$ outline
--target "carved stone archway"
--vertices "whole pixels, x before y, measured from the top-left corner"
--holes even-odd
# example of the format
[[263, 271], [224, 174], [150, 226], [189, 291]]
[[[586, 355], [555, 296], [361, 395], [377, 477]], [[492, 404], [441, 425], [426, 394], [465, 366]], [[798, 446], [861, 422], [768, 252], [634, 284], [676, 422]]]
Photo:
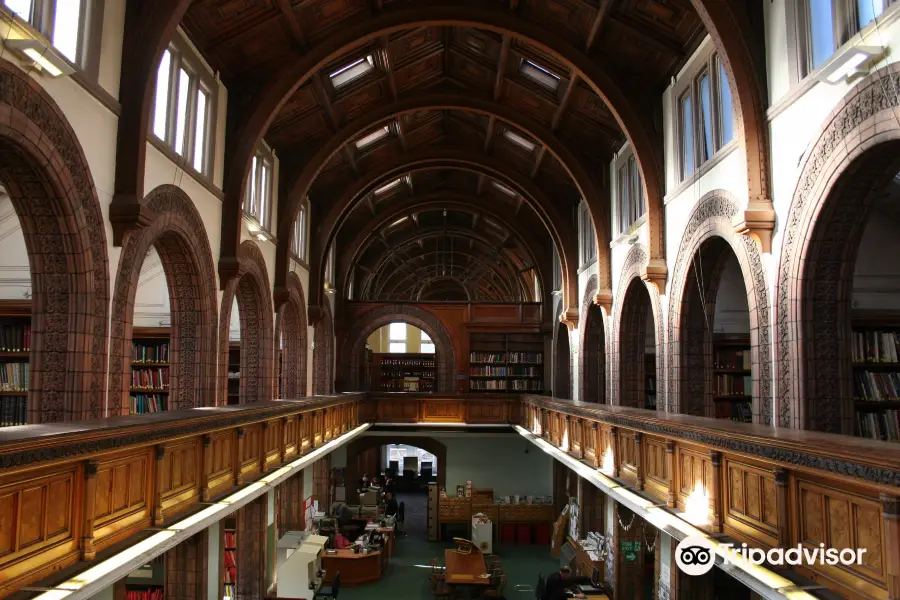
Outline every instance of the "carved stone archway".
[[324, 395], [333, 393], [335, 389], [334, 384], [334, 349], [335, 339], [333, 318], [330, 303], [326, 300], [323, 306], [322, 315], [316, 323], [314, 331], [314, 342], [315, 346], [313, 351], [314, 385], [313, 394], [318, 395]]
[[287, 278], [288, 298], [277, 313], [275, 324], [275, 346], [280, 349], [280, 357], [276, 357], [277, 378], [276, 395], [283, 398], [299, 398], [307, 396], [307, 332], [306, 303], [300, 279], [295, 273], [291, 272]]
[[77, 137], [63, 113], [38, 82], [7, 61], [0, 58], [0, 182], [5, 187], [20, 222], [29, 259], [32, 286], [30, 374], [28, 397], [28, 422], [35, 423], [102, 417], [105, 412], [105, 397], [109, 292], [109, 273], [105, 224], [89, 166]]
[[166, 276], [171, 311], [169, 389], [169, 410], [183, 409], [214, 404], [216, 357], [216, 305], [215, 272], [211, 250], [202, 219], [190, 199], [182, 189], [172, 185], [162, 185], [149, 193], [144, 203], [154, 217], [144, 228], [130, 230], [125, 237], [117, 271], [117, 279], [113, 301], [109, 377], [109, 414], [128, 414], [134, 305], [142, 267], [149, 250], [156, 248]]
[[595, 304], [594, 299], [598, 292], [598, 278], [593, 275], [588, 280], [582, 303], [579, 337], [579, 400], [587, 402], [606, 403], [608, 399], [606, 394], [608, 378], [606, 374], [606, 313], [604, 308]]
[[849, 349], [850, 324], [850, 306], [853, 272], [860, 238], [876, 197], [900, 168], [900, 126], [895, 115], [900, 103], [900, 65], [894, 63], [871, 74], [853, 88], [826, 119], [804, 162], [786, 221], [780, 255], [775, 304], [776, 322], [777, 424], [783, 427], [809, 428], [838, 433], [852, 433], [854, 425]]
[[[720, 279], [717, 273], [724, 264], [727, 248], [735, 255], [740, 266], [748, 299], [750, 328], [751, 364], [753, 376], [753, 422], [772, 424], [772, 412], [770, 318], [765, 271], [759, 246], [753, 238], [735, 233], [732, 222], [739, 209], [737, 201], [723, 190], [713, 190], [702, 197], [688, 219], [676, 259], [670, 291], [667, 331], [668, 351], [666, 383], [669, 411], [710, 416], [711, 391], [707, 383], [711, 382], [708, 320], [713, 316], [716, 293]], [[698, 307], [700, 291], [693, 271], [699, 264], [707, 276], [700, 278], [707, 287], [703, 292], [707, 300], [704, 307]], [[701, 247], [712, 250], [700, 257]]]
[[238, 249], [238, 276], [229, 281], [223, 292], [219, 324], [219, 382], [218, 404], [227, 404], [227, 379], [229, 351], [229, 331], [232, 306], [236, 297], [240, 319], [240, 404], [270, 400], [274, 398], [273, 383], [274, 379], [273, 364], [274, 346], [273, 307], [268, 276], [264, 259], [257, 245], [252, 241], [244, 241]]
[[402, 321], [425, 331], [434, 342], [437, 371], [436, 392], [454, 392], [458, 351], [451, 334], [437, 316], [421, 308], [403, 304], [381, 306], [362, 314], [350, 328], [341, 347], [341, 378], [344, 386], [348, 386], [345, 391], [358, 390], [363, 383], [359, 380], [360, 362], [365, 346], [366, 340], [371, 333], [392, 322]]
[[440, 489], [446, 489], [447, 453], [446, 445], [431, 436], [404, 436], [400, 434], [387, 436], [363, 436], [352, 441], [347, 446], [347, 456], [346, 477], [347, 487], [350, 491], [355, 488], [360, 476], [358, 465], [358, 457], [364, 452], [374, 447], [393, 444], [403, 444], [423, 449], [435, 456], [437, 460], [437, 482]]
[[642, 244], [635, 244], [625, 257], [617, 288], [613, 311], [612, 340], [609, 345], [610, 355], [610, 403], [635, 406], [644, 406], [645, 371], [644, 358], [646, 318], [646, 310], [650, 310], [653, 318], [656, 355], [657, 410], [666, 410], [666, 400], [663, 392], [664, 370], [664, 339], [659, 291], [656, 285], [641, 280], [641, 271], [648, 258], [647, 250]]

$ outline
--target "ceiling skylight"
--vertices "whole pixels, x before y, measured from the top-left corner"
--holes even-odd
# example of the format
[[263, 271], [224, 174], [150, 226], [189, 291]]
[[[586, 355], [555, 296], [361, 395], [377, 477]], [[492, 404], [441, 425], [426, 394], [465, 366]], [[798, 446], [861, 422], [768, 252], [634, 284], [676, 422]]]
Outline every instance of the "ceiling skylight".
[[502, 184], [496, 181], [493, 181], [492, 184], [494, 188], [495, 188], [504, 194], [510, 196], [516, 196], [516, 192]]
[[330, 79], [335, 88], [340, 88], [355, 79], [373, 70], [374, 68], [374, 61], [372, 55], [367, 56], [354, 61], [329, 74]]
[[356, 141], [355, 145], [358, 150], [361, 150], [375, 143], [388, 136], [390, 132], [389, 126], [384, 126], [364, 136]]
[[378, 188], [373, 192], [376, 196], [381, 195], [395, 188], [401, 184], [402, 178], [398, 178]]
[[524, 75], [550, 90], [556, 91], [559, 86], [561, 78], [551, 71], [529, 60], [524, 60], [520, 68], [520, 72]]
[[526, 138], [510, 130], [505, 130], [503, 134], [505, 138], [514, 144], [531, 153], [535, 149], [536, 145]]

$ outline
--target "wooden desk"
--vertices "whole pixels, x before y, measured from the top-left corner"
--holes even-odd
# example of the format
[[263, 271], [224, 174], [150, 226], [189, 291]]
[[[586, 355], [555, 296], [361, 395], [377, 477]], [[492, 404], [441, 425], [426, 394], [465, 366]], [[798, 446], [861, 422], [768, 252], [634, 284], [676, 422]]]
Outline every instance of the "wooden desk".
[[391, 558], [393, 554], [394, 543], [395, 533], [395, 529], [391, 527], [379, 527], [376, 531], [384, 536], [385, 542], [386, 557]]
[[490, 584], [490, 578], [480, 576], [487, 572], [485, 561], [482, 553], [473, 551], [469, 554], [462, 554], [453, 549], [445, 549], [445, 582], [450, 585], [475, 585], [486, 586]]
[[371, 552], [367, 554], [355, 554], [352, 549], [339, 549], [335, 555], [323, 554], [322, 559], [322, 568], [326, 571], [324, 582], [330, 585], [336, 572], [340, 571], [341, 575], [340, 585], [350, 587], [379, 580], [382, 574], [383, 563], [386, 558], [381, 551]]

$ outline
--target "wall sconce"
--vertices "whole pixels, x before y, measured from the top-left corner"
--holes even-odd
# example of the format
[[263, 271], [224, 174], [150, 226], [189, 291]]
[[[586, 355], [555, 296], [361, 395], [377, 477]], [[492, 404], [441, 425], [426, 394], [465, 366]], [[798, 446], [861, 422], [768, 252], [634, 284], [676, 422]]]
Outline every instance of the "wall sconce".
[[816, 75], [817, 79], [833, 85], [837, 84], [844, 80], [850, 80], [856, 76], [864, 74], [868, 71], [868, 67], [885, 53], [885, 48], [876, 46], [859, 46], [848, 48], [838, 53], [823, 66]]
[[75, 69], [53, 48], [42, 40], [25, 38], [27, 39], [6, 39], [4, 45], [25, 61], [47, 75], [54, 78], [71, 75]]

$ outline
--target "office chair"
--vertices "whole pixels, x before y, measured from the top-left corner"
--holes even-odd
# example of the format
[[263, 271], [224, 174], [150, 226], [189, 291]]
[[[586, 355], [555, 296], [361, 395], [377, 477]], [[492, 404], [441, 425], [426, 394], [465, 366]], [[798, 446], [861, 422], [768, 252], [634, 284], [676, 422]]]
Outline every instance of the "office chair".
[[399, 537], [405, 537], [406, 533], [402, 531], [402, 526], [405, 520], [405, 502], [400, 501], [398, 505], [398, 511], [396, 517], [397, 528], [396, 529], [396, 535]]
[[321, 587], [314, 595], [313, 600], [326, 600], [337, 599], [340, 586], [340, 571], [336, 571], [334, 579], [330, 586]]

